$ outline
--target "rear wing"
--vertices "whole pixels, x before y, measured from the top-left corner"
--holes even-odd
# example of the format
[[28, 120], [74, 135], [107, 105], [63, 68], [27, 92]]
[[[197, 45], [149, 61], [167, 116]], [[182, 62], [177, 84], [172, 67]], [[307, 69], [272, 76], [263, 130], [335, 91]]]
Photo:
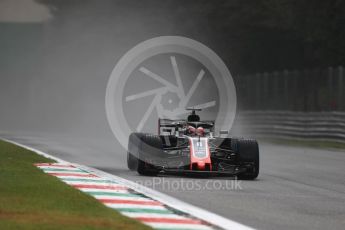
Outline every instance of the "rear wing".
[[187, 121], [183, 120], [177, 120], [167, 119], [159, 118], [158, 121], [158, 135], [172, 135], [174, 134], [179, 123], [184, 123]]
[[[178, 131], [178, 128], [188, 124], [188, 123], [190, 123], [185, 120], [176, 120], [159, 118], [158, 121], [158, 135], [175, 135], [175, 132]], [[205, 120], [207, 121], [193, 122], [189, 122], [191, 123], [195, 123], [198, 127], [198, 123], [199, 124], [207, 130], [207, 132], [214, 132], [214, 125], [215, 121], [213, 120]]]

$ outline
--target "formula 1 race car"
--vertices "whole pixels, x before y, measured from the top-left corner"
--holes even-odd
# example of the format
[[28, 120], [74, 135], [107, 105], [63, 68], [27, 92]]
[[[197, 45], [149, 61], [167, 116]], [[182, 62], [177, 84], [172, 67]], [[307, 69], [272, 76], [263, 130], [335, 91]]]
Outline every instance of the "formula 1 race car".
[[200, 117], [195, 112], [200, 110], [193, 108], [191, 113], [186, 120], [181, 120], [159, 119], [158, 124], [158, 135], [143, 133], [132, 133], [129, 138], [127, 157], [127, 163], [130, 170], [135, 170], [142, 175], [154, 176], [158, 174], [193, 175], [220, 176], [236, 176], [241, 179], [253, 180], [259, 175], [259, 152], [257, 140], [227, 137], [219, 137], [228, 133], [221, 130], [219, 136], [214, 136], [214, 121], [200, 121]]

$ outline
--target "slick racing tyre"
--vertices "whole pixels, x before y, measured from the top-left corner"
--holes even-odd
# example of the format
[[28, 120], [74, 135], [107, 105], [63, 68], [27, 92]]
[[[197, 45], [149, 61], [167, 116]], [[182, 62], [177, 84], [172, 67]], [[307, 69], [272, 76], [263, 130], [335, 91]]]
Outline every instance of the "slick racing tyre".
[[259, 171], [259, 151], [258, 144], [256, 140], [248, 139], [237, 139], [234, 144], [238, 154], [240, 162], [245, 165], [246, 164], [250, 164], [253, 166], [249, 168], [248, 167], [248, 171], [239, 175], [238, 176], [239, 179], [249, 180], [253, 180], [258, 177]]
[[135, 157], [129, 152], [127, 152], [127, 162], [128, 170], [129, 168], [132, 172], [133, 171], [137, 169], [138, 159]]
[[141, 137], [144, 135], [141, 133], [131, 133], [131, 135], [129, 137], [127, 152], [127, 165], [129, 169], [133, 171], [136, 170], [137, 170], [138, 164], [138, 159], [139, 155], [138, 148], [141, 141]]
[[163, 153], [162, 140], [161, 142], [160, 136], [156, 135], [148, 134], [142, 134], [140, 143], [138, 147], [138, 152], [139, 154], [137, 171], [140, 175], [153, 176], [157, 175], [159, 171], [154, 165], [150, 163], [153, 158], [157, 157], [161, 157]]

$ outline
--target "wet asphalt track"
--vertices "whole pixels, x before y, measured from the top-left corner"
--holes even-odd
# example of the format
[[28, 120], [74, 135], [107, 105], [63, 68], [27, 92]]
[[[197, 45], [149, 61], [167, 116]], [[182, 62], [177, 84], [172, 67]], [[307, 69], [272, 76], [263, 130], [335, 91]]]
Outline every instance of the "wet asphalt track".
[[2, 134], [1, 136], [38, 149], [68, 161], [83, 164], [94, 167], [136, 182], [149, 184], [155, 182], [154, 188], [182, 200], [252, 227], [262, 229], [344, 229], [345, 223], [345, 152], [337, 150], [323, 150], [310, 148], [276, 145], [265, 143], [260, 143], [261, 159], [261, 172], [258, 179], [254, 181], [241, 181], [239, 185], [242, 189], [231, 189], [231, 179], [217, 178], [215, 186], [219, 189], [211, 189], [214, 179], [167, 177], [162, 178], [160, 185], [157, 178], [143, 177], [127, 170], [125, 153], [118, 153], [113, 140], [80, 139], [72, 137], [45, 134], [44, 136], [30, 135], [9, 135]]

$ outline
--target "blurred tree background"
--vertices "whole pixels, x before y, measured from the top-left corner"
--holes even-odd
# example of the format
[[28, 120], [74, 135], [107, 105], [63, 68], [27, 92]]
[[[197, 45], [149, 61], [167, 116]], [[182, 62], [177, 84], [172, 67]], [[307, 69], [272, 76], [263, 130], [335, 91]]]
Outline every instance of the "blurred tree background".
[[191, 30], [196, 27], [202, 32], [209, 34], [219, 50], [224, 53], [224, 57], [231, 65], [232, 72], [236, 74], [244, 74], [276, 70], [291, 69], [318, 68], [341, 65], [345, 64], [345, 0], [270, 0], [252, 1], [231, 0], [203, 1], [200, 8], [196, 6], [194, 1], [182, 1], [191, 4], [187, 8], [185, 4], [177, 5], [181, 24], [188, 25], [189, 18], [198, 18], [200, 27], [192, 23], [184, 29]]
[[230, 66], [233, 74], [246, 74], [259, 72], [289, 69], [320, 68], [345, 64], [345, 0], [268, 0], [254, 1], [232, 0], [219, 0], [215, 1], [203, 0], [146, 0], [142, 1], [130, 0], [125, 1], [121, 0], [114, 1], [104, 0], [100, 1], [80, 0], [65, 1], [61, 0], [37, 0], [53, 8], [58, 18], [66, 12], [77, 11], [87, 11], [90, 17], [97, 15], [96, 19], [102, 17], [102, 11], [106, 13], [113, 12], [114, 19], [120, 10], [150, 12], [147, 16], [159, 20], [170, 20], [174, 25], [170, 34], [159, 34], [163, 35], [178, 35], [187, 36], [205, 43], [217, 51]]

